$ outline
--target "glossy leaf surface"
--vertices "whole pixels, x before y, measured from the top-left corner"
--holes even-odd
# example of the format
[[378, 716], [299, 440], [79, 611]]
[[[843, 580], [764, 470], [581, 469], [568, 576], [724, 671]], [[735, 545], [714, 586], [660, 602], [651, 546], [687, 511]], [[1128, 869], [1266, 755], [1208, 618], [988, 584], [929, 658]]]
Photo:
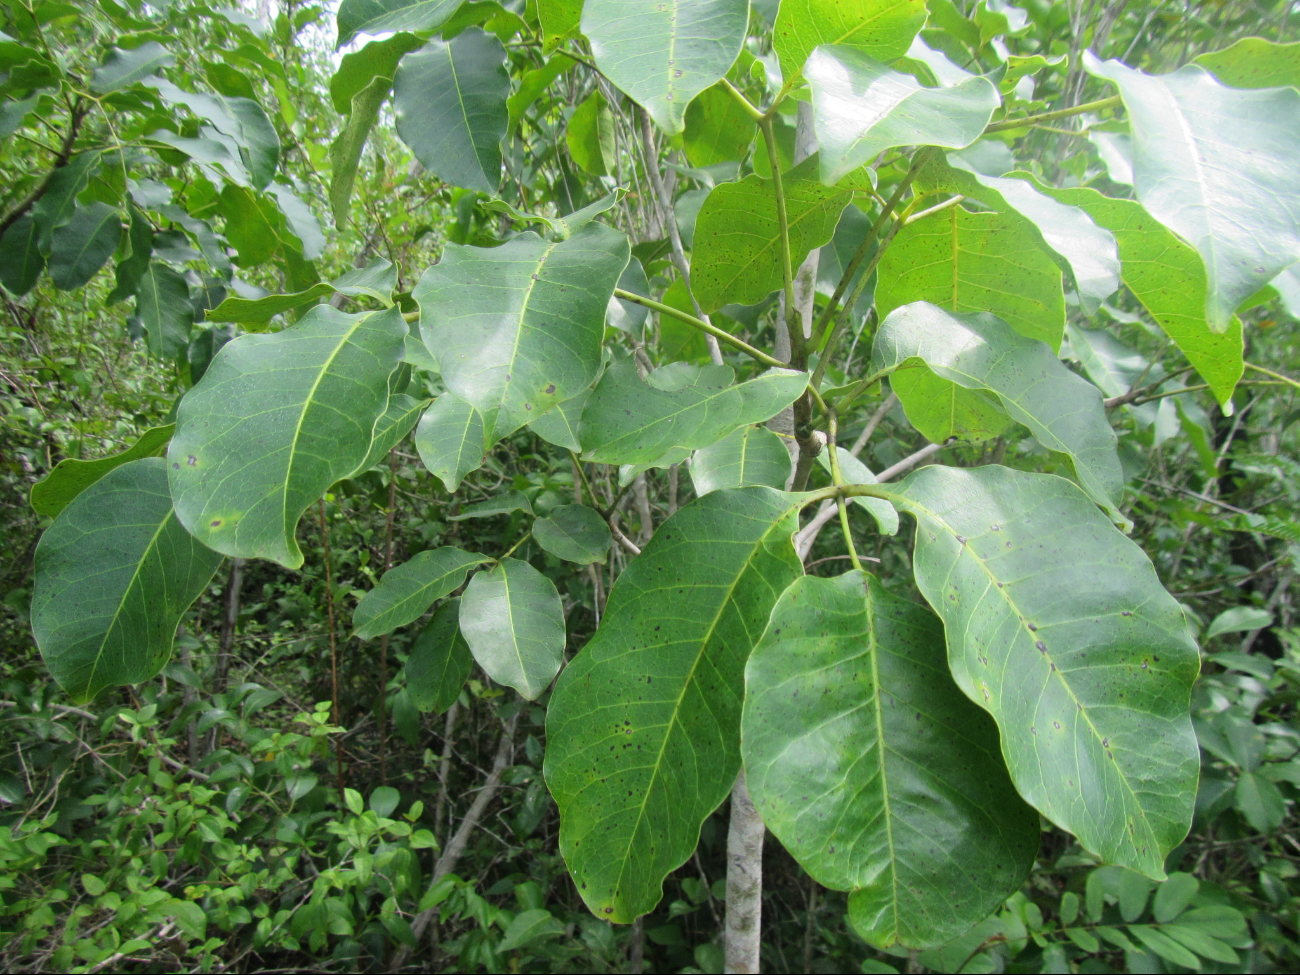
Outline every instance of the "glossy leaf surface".
[[492, 570], [476, 574], [462, 596], [459, 617], [460, 630], [475, 659], [487, 674], [500, 683], [512, 687], [528, 700], [534, 700], [544, 692], [561, 666], [566, 638], [565, 620], [560, 598], [552, 582], [526, 562], [506, 557]]
[[245, 335], [224, 346], [200, 381], [182, 400], [168, 456], [173, 497], [179, 519], [202, 543], [231, 556], [268, 558], [293, 569], [304, 561], [294, 534], [302, 512], [334, 482], [353, 473], [369, 453], [373, 430], [388, 404], [388, 377], [400, 360], [406, 327], [398, 310], [349, 316], [328, 306], [318, 306], [292, 327], [270, 335]]
[[579, 564], [602, 563], [606, 561], [612, 538], [609, 526], [598, 512], [584, 504], [558, 505], [545, 516], [536, 520], [532, 530], [534, 539], [546, 551], [562, 559]]
[[946, 625], [952, 674], [966, 695], [992, 714], [1000, 729], [1003, 754], [1018, 791], [1029, 803], [1103, 859], [1161, 880], [1165, 855], [1184, 838], [1191, 822], [1200, 755], [1188, 712], [1190, 689], [1199, 669], [1199, 656], [1179, 606], [1163, 588], [1143, 550], [1113, 527], [1081, 491], [1064, 479], [989, 466], [966, 470], [934, 466], [911, 475], [896, 487], [895, 503], [918, 519], [914, 570], [919, 588]]
[[447, 546], [422, 552], [385, 573], [377, 586], [362, 597], [353, 612], [354, 635], [359, 639], [370, 639], [390, 632], [419, 618], [438, 600], [462, 584], [470, 568], [487, 561], [487, 557]]
[[55, 518], [80, 494], [115, 468], [135, 460], [157, 456], [164, 452], [174, 430], [174, 423], [147, 429], [132, 446], [117, 454], [89, 461], [75, 458], [66, 458], [60, 461], [48, 475], [33, 485], [30, 494], [30, 503], [37, 514], [47, 517]]
[[740, 726], [744, 664], [778, 596], [802, 571], [789, 538], [797, 526], [798, 501], [773, 489], [760, 487], [716, 492], [690, 503], [661, 525], [643, 551], [615, 581], [597, 634], [567, 667], [553, 693], [547, 717], [546, 781], [561, 810], [560, 849], [584, 900], [596, 916], [624, 924], [651, 910], [661, 898], [663, 878], [687, 860], [697, 845], [701, 823], [729, 793], [740, 767]]
[[594, 222], [565, 241], [550, 242], [528, 231], [495, 248], [448, 245], [440, 263], [426, 270], [413, 292], [421, 310], [421, 336], [439, 362], [446, 388], [485, 414], [495, 411], [495, 434], [505, 436], [588, 387], [599, 371], [606, 307], [630, 254], [626, 236]]
[[421, 711], [442, 714], [455, 702], [471, 672], [474, 662], [468, 646], [460, 632], [459, 625], [460, 600], [455, 598], [441, 606], [413, 643], [405, 667], [406, 685], [414, 705]]
[[764, 427], [748, 425], [736, 430], [709, 446], [696, 451], [691, 460], [690, 474], [697, 496], [703, 496], [714, 490], [762, 485], [784, 490], [793, 471], [790, 453], [781, 437]]
[[745, 38], [749, 11], [745, 0], [588, 0], [582, 7], [581, 28], [590, 43], [594, 59], [603, 74], [647, 111], [658, 126], [671, 135], [683, 131], [686, 108], [695, 96], [721, 79], [738, 56]]
[[170, 658], [175, 631], [183, 615], [211, 579], [223, 557], [198, 543], [178, 522], [172, 509], [164, 460], [148, 457], [119, 466], [95, 482], [69, 504], [42, 537], [35, 555], [36, 571], [31, 610], [32, 630], [51, 674], [76, 702], [89, 700], [106, 687], [143, 682], [158, 672]]
[[1027, 877], [1039, 845], [1038, 817], [1015, 792], [1000, 755], [996, 724], [956, 688], [947, 669], [942, 624], [930, 611], [887, 592], [873, 575], [853, 571], [834, 579], [803, 576], [783, 593], [748, 663], [742, 737], [748, 788], [762, 819], [816, 881], [833, 889], [850, 891], [850, 917], [859, 933], [878, 946], [930, 947], [948, 942], [994, 911]]

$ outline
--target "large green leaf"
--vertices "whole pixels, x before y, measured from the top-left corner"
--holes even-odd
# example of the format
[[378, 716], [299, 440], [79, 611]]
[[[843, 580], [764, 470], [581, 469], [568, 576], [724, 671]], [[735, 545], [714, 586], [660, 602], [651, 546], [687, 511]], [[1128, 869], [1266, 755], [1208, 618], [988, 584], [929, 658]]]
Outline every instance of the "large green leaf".
[[579, 34], [583, 0], [536, 0], [537, 16], [543, 30], [544, 49], [548, 52], [567, 39]]
[[782, 0], [773, 31], [773, 43], [784, 78], [790, 81], [798, 78], [808, 57], [816, 47], [823, 45], [840, 45], [855, 49], [880, 62], [891, 62], [906, 54], [914, 38], [926, 21], [927, 13], [925, 0]]
[[449, 390], [485, 414], [494, 411], [496, 436], [507, 435], [565, 400], [578, 395], [595, 380], [600, 364], [606, 307], [630, 254], [625, 235], [593, 222], [565, 241], [549, 242], [528, 231], [493, 249], [448, 244], [440, 263], [426, 270], [412, 293], [421, 310], [421, 335], [441, 365], [442, 377]]
[[77, 496], [117, 467], [138, 459], [157, 456], [163, 453], [174, 430], [173, 423], [147, 429], [131, 447], [117, 454], [90, 461], [73, 458], [63, 459], [43, 478], [32, 486], [29, 498], [33, 509], [42, 516], [53, 518], [58, 516]]
[[474, 662], [468, 646], [459, 630], [460, 599], [453, 599], [441, 606], [413, 643], [405, 666], [406, 684], [413, 704], [421, 711], [445, 712], [456, 700], [470, 674]]
[[742, 742], [748, 789], [763, 820], [815, 880], [833, 889], [850, 891], [850, 917], [860, 934], [877, 946], [931, 947], [948, 942], [991, 913], [1020, 886], [1032, 867], [1039, 843], [1039, 817], [1017, 796], [999, 753], [997, 725], [954, 686], [945, 661], [943, 629], [938, 619], [918, 605], [888, 593], [873, 575], [854, 571], [834, 579], [801, 577], [782, 594], [746, 667]]
[[1061, 271], [1040, 244], [1037, 233], [1017, 214], [971, 212], [958, 205], [905, 225], [886, 250], [879, 266], [879, 283], [876, 290], [878, 311], [883, 318], [896, 308], [922, 299], [954, 312], [991, 312], [1009, 323], [1019, 333], [1059, 349], [1065, 327], [1065, 305]]
[[747, 0], [586, 0], [582, 10], [581, 27], [590, 44], [597, 65], [605, 76], [640, 105], [663, 130], [674, 135], [683, 131], [686, 108], [695, 96], [721, 79], [739, 55], [745, 38], [749, 13]]
[[24, 215], [11, 224], [0, 240], [0, 283], [12, 294], [21, 298], [35, 285], [45, 267], [45, 258], [38, 245], [40, 230], [39, 224], [30, 216]]
[[373, 431], [388, 402], [388, 377], [399, 364], [406, 327], [398, 309], [351, 316], [326, 305], [313, 308], [298, 324], [274, 334], [244, 335], [230, 342], [218, 354], [199, 383], [182, 399], [168, 456], [173, 497], [179, 519], [203, 543], [231, 556], [267, 558], [296, 569], [304, 562], [295, 535], [300, 515], [334, 482], [352, 474], [369, 453]]
[[95, 69], [90, 84], [91, 90], [101, 95], [109, 94], [152, 75], [162, 68], [171, 66], [176, 58], [164, 47], [156, 41], [147, 41], [137, 47], [125, 50], [114, 48], [110, 49], [103, 64]]
[[200, 544], [182, 528], [172, 510], [165, 463], [161, 458], [145, 458], [119, 466], [88, 487], [68, 505], [42, 537], [36, 552], [31, 618], [34, 636], [52, 675], [75, 701], [89, 700], [106, 687], [142, 682], [156, 674], [169, 659], [177, 626], [190, 605], [206, 587], [223, 558]]
[[338, 7], [337, 17], [338, 39], [336, 47], [342, 47], [359, 33], [378, 34], [394, 31], [437, 31], [462, 5], [462, 0], [344, 0]]
[[790, 453], [780, 436], [763, 427], [747, 425], [739, 428], [711, 445], [696, 451], [691, 459], [690, 474], [697, 496], [703, 496], [714, 490], [762, 485], [784, 490], [791, 475], [792, 469]]
[[938, 380], [993, 399], [1010, 418], [1026, 426], [1046, 448], [1067, 455], [1086, 494], [1123, 522], [1116, 506], [1123, 483], [1115, 435], [1107, 419], [1098, 388], [1070, 371], [1044, 343], [1019, 335], [1004, 322], [990, 314], [953, 314], [927, 302], [918, 302], [892, 311], [881, 325], [873, 346], [872, 371], [896, 370], [890, 380], [912, 424], [935, 443], [965, 433], [955, 422], [954, 393], [932, 382], [916, 387], [906, 382], [909, 371], [925, 369]]
[[684, 119], [683, 150], [691, 166], [706, 167], [725, 162], [738, 161], [744, 158], [758, 131], [755, 121], [735, 97], [720, 83], [707, 88], [691, 101]]
[[330, 97], [336, 111], [341, 115], [347, 115], [351, 112], [354, 98], [369, 86], [375, 78], [392, 78], [402, 57], [411, 51], [423, 46], [426, 40], [411, 32], [399, 32], [388, 38], [367, 43], [363, 48], [343, 56], [329, 82]]
[[[692, 260], [692, 285], [704, 312], [712, 313], [727, 304], [755, 304], [782, 286], [780, 225], [771, 180], [752, 174], [739, 182], [726, 182], [715, 187], [704, 201], [695, 224]], [[816, 180], [817, 162], [811, 158], [783, 178], [792, 264], [797, 268], [811, 250], [827, 243], [833, 236], [839, 217], [853, 195], [847, 190], [836, 190]]]
[[1100, 62], [1085, 52], [1085, 68], [1118, 85], [1128, 111], [1132, 135], [1134, 188], [1146, 212], [1198, 249], [1207, 270], [1206, 318], [1214, 332], [1225, 332], [1237, 307], [1300, 256], [1300, 125], [1300, 91], [1290, 88], [1247, 90], [1226, 87], [1199, 65], [1188, 65], [1168, 75], [1151, 76], [1114, 61]]
[[612, 538], [609, 527], [604, 518], [592, 508], [579, 504], [555, 506], [546, 516], [535, 520], [532, 531], [533, 537], [544, 550], [562, 559], [579, 564], [602, 563], [606, 561]]
[[585, 902], [598, 917], [625, 923], [653, 909], [661, 897], [663, 878], [689, 858], [697, 843], [702, 822], [729, 793], [740, 767], [740, 726], [744, 664], [778, 596], [802, 571], [789, 537], [797, 527], [798, 499], [764, 487], [715, 492], [690, 503], [661, 525], [640, 556], [630, 563], [612, 587], [600, 629], [560, 676], [548, 710], [545, 776], [561, 814], [560, 849]]
[[427, 409], [418, 422], [415, 433], [415, 445], [422, 464], [443, 482], [448, 492], [456, 491], [464, 477], [481, 466], [488, 448], [491, 435], [491, 420], [469, 404], [449, 392], [440, 397]]
[[1043, 188], [1052, 197], [1084, 209], [1097, 223], [1114, 233], [1121, 257], [1123, 281], [1201, 375], [1222, 406], [1230, 403], [1233, 389], [1243, 374], [1243, 336], [1241, 322], [1234, 318], [1224, 333], [1212, 331], [1205, 314], [1207, 287], [1205, 268], [1195, 250], [1153, 219], [1136, 201], [1109, 198], [1090, 188], [1079, 187], [1064, 190]]
[[392, 87], [392, 78], [376, 74], [368, 84], [352, 96], [346, 123], [341, 128], [329, 150], [331, 177], [329, 192], [332, 213], [336, 226], [343, 227], [347, 223], [351, 197], [361, 156], [368, 136]]
[[742, 425], [765, 422], [795, 400], [806, 387], [807, 374], [776, 368], [746, 382], [732, 386], [732, 370], [725, 366], [696, 367], [681, 363], [657, 370], [643, 383], [630, 359], [611, 363], [592, 393], [583, 412], [579, 433], [586, 459], [601, 463], [632, 464], [653, 462], [673, 448], [697, 449], [708, 446]]
[[237, 97], [229, 98], [215, 93], [187, 92], [163, 78], [151, 77], [146, 82], [147, 86], [156, 90], [163, 100], [174, 106], [184, 106], [198, 118], [210, 124], [210, 129], [201, 130], [207, 139], [225, 145], [232, 155], [240, 158], [246, 168], [252, 188], [263, 189], [269, 184], [278, 166], [280, 145], [276, 129], [260, 105], [252, 99]]
[[828, 45], [814, 50], [803, 69], [811, 87], [822, 179], [832, 185], [889, 147], [909, 145], [932, 145], [959, 149], [977, 140], [1000, 102], [994, 84], [982, 76], [972, 76], [953, 85], [934, 89], [922, 87], [912, 76], [899, 73], [852, 47]]
[[551, 581], [526, 562], [506, 557], [490, 571], [479, 573], [472, 578], [461, 599], [459, 618], [460, 630], [475, 659], [492, 679], [512, 687], [527, 699], [534, 700], [545, 690], [561, 666], [566, 639], [565, 618], [559, 594]]
[[77, 207], [70, 220], [53, 231], [49, 270], [52, 283], [61, 290], [71, 290], [83, 287], [108, 260], [116, 248], [121, 235], [121, 221], [116, 208], [102, 202], [96, 202], [86, 207]]
[[1300, 87], [1300, 42], [1280, 44], [1257, 37], [1246, 37], [1238, 40], [1228, 48], [1218, 51], [1200, 54], [1193, 61], [1209, 70], [1225, 84], [1238, 88], [1262, 88], [1284, 86]]
[[506, 99], [510, 92], [510, 79], [505, 67], [505, 51], [499, 39], [477, 28], [469, 28], [450, 42], [435, 40], [403, 58], [393, 79], [394, 109], [398, 134], [428, 170], [448, 183], [496, 195], [502, 163], [501, 143], [506, 134], [509, 120]]
[[913, 567], [919, 588], [946, 625], [951, 671], [962, 690], [998, 721], [1004, 756], [1018, 791], [1028, 802], [1102, 858], [1161, 880], [1165, 855], [1185, 837], [1191, 821], [1199, 766], [1198, 747], [1189, 716], [1190, 688], [1199, 670], [1199, 656], [1178, 603], [1164, 590], [1143, 550], [1113, 527], [1081, 491], [1065, 479], [989, 466], [966, 470], [935, 466], [914, 473], [896, 487], [881, 486], [898, 506], [918, 519]]
[[391, 395], [387, 408], [375, 425], [369, 452], [353, 473], [354, 477], [387, 460], [389, 453], [410, 433], [429, 404], [428, 400], [421, 401], [405, 394]]
[[489, 560], [484, 556], [447, 546], [418, 553], [406, 562], [387, 571], [378, 584], [361, 598], [353, 612], [354, 635], [359, 639], [370, 639], [388, 633], [419, 618], [438, 600], [462, 584], [470, 568]]
[[595, 176], [604, 176], [616, 170], [617, 152], [614, 117], [603, 95], [597, 89], [575, 108], [566, 126], [565, 139], [571, 158], [581, 169]]
[[136, 287], [136, 313], [143, 325], [147, 347], [152, 353], [166, 359], [173, 359], [183, 354], [188, 346], [194, 315], [187, 282], [181, 274], [164, 264], [151, 260]]

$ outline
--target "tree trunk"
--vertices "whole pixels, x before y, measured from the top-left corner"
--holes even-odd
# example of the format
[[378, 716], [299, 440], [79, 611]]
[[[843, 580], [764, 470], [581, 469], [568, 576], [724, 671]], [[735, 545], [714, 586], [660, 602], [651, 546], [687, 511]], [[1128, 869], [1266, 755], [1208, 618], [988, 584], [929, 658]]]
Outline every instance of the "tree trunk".
[[725, 942], [725, 970], [729, 973], [758, 973], [760, 969], [762, 886], [762, 856], [765, 828], [755, 809], [746, 786], [745, 774], [742, 770], [733, 789], [727, 847]]

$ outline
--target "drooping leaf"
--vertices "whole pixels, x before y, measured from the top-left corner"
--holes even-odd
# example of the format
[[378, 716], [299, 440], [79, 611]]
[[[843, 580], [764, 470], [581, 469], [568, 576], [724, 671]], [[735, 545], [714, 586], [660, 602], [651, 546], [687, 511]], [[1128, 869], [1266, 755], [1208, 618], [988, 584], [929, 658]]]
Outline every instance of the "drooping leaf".
[[616, 146], [613, 115], [601, 92], [597, 89], [575, 108], [566, 128], [565, 139], [572, 159], [581, 169], [595, 176], [603, 176], [616, 169]]
[[111, 471], [122, 465], [138, 459], [157, 456], [163, 453], [174, 430], [174, 423], [147, 429], [131, 447], [117, 454], [91, 461], [74, 458], [64, 458], [43, 478], [32, 486], [29, 499], [33, 509], [41, 516], [55, 518], [79, 495]]
[[152, 260], [138, 282], [136, 293], [136, 312], [144, 328], [147, 347], [155, 355], [170, 360], [182, 355], [188, 346], [193, 320], [193, 311], [188, 284], [181, 274], [164, 264]]
[[275, 208], [246, 187], [226, 184], [219, 197], [219, 211], [225, 218], [225, 236], [237, 251], [236, 262], [243, 267], [253, 267], [269, 261], [279, 248], [280, 241], [276, 223], [281, 219]]
[[24, 215], [11, 224], [0, 240], [0, 282], [13, 296], [22, 297], [33, 287], [44, 269], [46, 261], [38, 246], [39, 226], [31, 216]]
[[596, 510], [581, 504], [555, 506], [545, 517], [537, 519], [532, 527], [533, 537], [544, 550], [562, 559], [582, 565], [606, 561], [612, 538], [609, 526]]
[[347, 116], [352, 110], [353, 99], [370, 85], [375, 78], [392, 78], [402, 57], [406, 54], [424, 45], [424, 39], [410, 32], [400, 32], [382, 40], [371, 41], [359, 50], [343, 56], [329, 82], [330, 97], [336, 113]]
[[1116, 530], [1081, 491], [1064, 479], [989, 466], [966, 470], [932, 466], [912, 474], [896, 487], [880, 488], [918, 520], [914, 566], [918, 587], [946, 624], [951, 672], [964, 692], [998, 721], [1004, 757], [1021, 796], [1103, 859], [1161, 880], [1165, 855], [1184, 838], [1191, 822], [1200, 755], [1188, 713], [1190, 689], [1199, 669], [1199, 656], [1178, 603], [1162, 589], [1153, 567], [1139, 547]]
[[511, 131], [515, 127], [528, 109], [549, 89], [553, 82], [576, 63], [573, 59], [562, 53], [556, 53], [548, 59], [542, 67], [529, 70], [521, 78], [517, 89], [508, 97], [507, 102]]
[[198, 384], [182, 399], [168, 456], [174, 503], [181, 522], [203, 543], [231, 556], [269, 558], [291, 569], [301, 566], [303, 558], [294, 534], [302, 513], [333, 483], [352, 474], [369, 453], [374, 428], [388, 404], [388, 378], [400, 360], [406, 328], [398, 309], [351, 316], [327, 306], [318, 306], [291, 328], [272, 334], [242, 336], [224, 347]]
[[289, 231], [299, 242], [302, 259], [311, 262], [322, 255], [327, 240], [315, 215], [303, 200], [286, 185], [273, 182], [266, 187], [266, 191], [276, 202]]
[[473, 667], [473, 658], [459, 628], [460, 599], [449, 601], [440, 607], [413, 643], [405, 667], [406, 685], [414, 706], [424, 712], [444, 713], [455, 702]]
[[816, 134], [820, 148], [820, 168], [823, 181], [831, 185], [868, 162], [886, 148], [907, 145], [932, 145], [959, 149], [977, 140], [1000, 102], [996, 88], [985, 77], [973, 76], [946, 87], [926, 89], [910, 76], [895, 71], [851, 47], [825, 45], [813, 51], [803, 70], [812, 90]]
[[1123, 96], [1132, 132], [1135, 195], [1148, 213], [1197, 249], [1207, 269], [1206, 319], [1214, 332], [1225, 332], [1238, 306], [1288, 266], [1300, 260], [1300, 169], [1300, 91], [1290, 88], [1246, 90], [1225, 87], [1199, 65], [1187, 65], [1172, 74], [1151, 76], [1114, 61], [1101, 62], [1085, 53], [1085, 66], [1092, 74], [1114, 82]]
[[[898, 512], [890, 502], [882, 498], [859, 496], [851, 500], [865, 509], [874, 518], [881, 533], [888, 536], [896, 535], [899, 527], [899, 519]], [[837, 459], [845, 484], [874, 484], [878, 482], [874, 473], [847, 449], [837, 445]], [[818, 462], [827, 473], [831, 473], [831, 468], [828, 451], [823, 451], [817, 455]]]
[[1107, 198], [1091, 188], [1052, 189], [1039, 187], [1055, 198], [1083, 209], [1100, 225], [1114, 233], [1121, 257], [1123, 281], [1200, 374], [1222, 406], [1230, 404], [1232, 392], [1243, 373], [1243, 335], [1240, 321], [1234, 319], [1222, 334], [1211, 330], [1205, 314], [1207, 287], [1205, 269], [1196, 251], [1150, 217], [1136, 201]]
[[931, 947], [950, 941], [994, 911], [1027, 877], [1039, 846], [1038, 817], [1015, 792], [1000, 755], [995, 722], [962, 695], [947, 672], [942, 624], [924, 608], [888, 593], [874, 576], [852, 571], [835, 579], [801, 577], [782, 594], [746, 667], [742, 742], [749, 791], [764, 822], [816, 881], [833, 889], [851, 891], [848, 914], [858, 932], [877, 946]]
[[128, 230], [128, 241], [129, 253], [119, 261], [115, 269], [115, 287], [105, 300], [105, 305], [111, 305], [135, 295], [141, 279], [149, 266], [152, 248], [153, 232], [148, 218], [133, 204], [130, 208], [130, 222]]
[[[653, 462], [674, 447], [693, 449], [705, 448], [741, 425], [765, 422], [796, 399], [806, 386], [807, 374], [778, 368], [735, 386], [729, 366], [693, 367], [682, 363], [653, 372], [649, 383], [641, 381], [631, 360], [613, 362], [596, 386], [585, 407], [579, 429], [585, 459], [602, 463], [621, 464]], [[668, 382], [669, 374], [678, 374], [686, 380], [679, 385]]]
[[533, 511], [527, 496], [516, 490], [508, 490], [492, 498], [466, 506], [458, 514], [448, 517], [449, 522], [476, 518], [493, 517], [518, 511], [523, 511], [531, 515]]
[[694, 97], [723, 78], [742, 48], [748, 23], [747, 0], [668, 0], [586, 0], [582, 9], [581, 30], [590, 43], [597, 66], [610, 81], [643, 107], [660, 128], [672, 136], [683, 131], [686, 108]]
[[[755, 304], [782, 286], [780, 223], [771, 180], [752, 174], [738, 182], [721, 183], [705, 198], [696, 222], [692, 260], [692, 285], [703, 310], [710, 314], [726, 304]], [[831, 188], [816, 180], [817, 162], [811, 158], [783, 177], [792, 265], [797, 268], [811, 250], [827, 243], [833, 235], [840, 215], [851, 198], [851, 192]]]
[[412, 294], [421, 307], [421, 333], [427, 347], [437, 356], [447, 389], [485, 414], [494, 411], [496, 436], [505, 436], [591, 385], [599, 370], [606, 306], [630, 253], [625, 235], [593, 222], [565, 241], [548, 242], [528, 231], [493, 249], [448, 244], [439, 263], [425, 271]]
[[353, 612], [354, 636], [365, 641], [389, 633], [419, 618], [438, 600], [462, 584], [470, 568], [489, 560], [484, 556], [446, 546], [422, 552], [386, 572], [377, 586], [362, 597]]
[[421, 401], [405, 394], [391, 395], [387, 408], [375, 425], [369, 452], [353, 473], [354, 477], [369, 470], [387, 459], [390, 452], [410, 433], [429, 404], [428, 400]]
[[278, 166], [280, 148], [278, 134], [264, 111], [256, 101], [241, 97], [229, 98], [215, 93], [187, 92], [163, 78], [152, 77], [145, 83], [171, 105], [184, 107], [211, 126], [202, 130], [208, 139], [222, 144], [246, 166], [249, 184], [255, 189], [263, 189], [270, 183]]
[[501, 144], [507, 132], [509, 118], [506, 99], [510, 92], [510, 79], [505, 67], [505, 51], [499, 39], [473, 27], [449, 42], [434, 40], [402, 60], [393, 79], [394, 107], [398, 135], [428, 170], [448, 183], [496, 195], [502, 162]]
[[341, 228], [347, 224], [351, 198], [360, 160], [367, 138], [392, 87], [392, 78], [378, 74], [363, 88], [353, 95], [346, 122], [329, 148], [331, 179], [329, 193], [332, 214], [336, 225]]
[[159, 69], [171, 66], [176, 59], [169, 51], [156, 41], [147, 41], [137, 47], [126, 50], [111, 48], [103, 64], [94, 71], [90, 86], [91, 90], [102, 96], [119, 90], [156, 73]]
[[461, 6], [462, 0], [344, 0], [338, 7], [337, 18], [338, 38], [336, 49], [346, 44], [359, 33], [378, 34], [393, 31], [437, 31]]
[[783, 0], [779, 8], [773, 32], [773, 43], [785, 80], [798, 78], [808, 57], [816, 47], [823, 45], [840, 45], [855, 49], [880, 62], [891, 62], [906, 54], [914, 38], [927, 19], [925, 0]]
[[66, 164], [54, 170], [50, 175], [44, 192], [30, 210], [37, 227], [37, 240], [41, 253], [48, 256], [54, 230], [70, 220], [77, 206], [77, 198], [101, 164], [101, 153], [95, 149], [78, 153]]
[[894, 369], [890, 381], [913, 425], [936, 443], [964, 433], [955, 423], [954, 390], [944, 390], [932, 381], [915, 387], [906, 380], [913, 368], [959, 388], [993, 399], [1010, 418], [1026, 426], [1043, 445], [1068, 457], [1086, 494], [1118, 520], [1126, 521], [1116, 507], [1123, 482], [1115, 435], [1107, 419], [1098, 389], [1066, 368], [1044, 343], [1022, 337], [997, 317], [987, 314], [955, 315], [926, 302], [918, 302], [892, 311], [880, 326], [872, 352], [872, 372]]
[[447, 392], [435, 401], [424, 413], [416, 425], [415, 442], [418, 455], [425, 467], [442, 481], [448, 492], [456, 491], [464, 477], [481, 466], [488, 448], [492, 425], [491, 421], [470, 404]]
[[[607, 325], [639, 338], [648, 315], [649, 310], [646, 306], [619, 298], [612, 298], [607, 306]], [[622, 273], [617, 283], [617, 288], [645, 297], [649, 297], [650, 289], [645, 270], [640, 260], [633, 256]]]
[[1036, 232], [1016, 214], [970, 212], [959, 205], [923, 218], [903, 227], [881, 257], [876, 295], [878, 312], [883, 318], [896, 308], [917, 301], [927, 301], [953, 312], [990, 312], [1009, 323], [1021, 335], [1047, 343], [1054, 350], [1059, 349], [1064, 332], [1065, 306], [1061, 271], [1039, 243]]
[[552, 582], [526, 562], [506, 557], [492, 570], [474, 575], [461, 599], [459, 619], [460, 630], [476, 661], [492, 679], [512, 687], [528, 700], [534, 700], [545, 690], [560, 668], [566, 639], [565, 621], [560, 597]]
[[760, 485], [781, 489], [785, 488], [792, 472], [790, 453], [784, 442], [778, 435], [763, 427], [748, 425], [739, 428], [711, 445], [696, 451], [691, 459], [690, 474], [697, 496], [703, 496], [715, 490]]
[[106, 263], [116, 248], [121, 236], [121, 221], [116, 208], [102, 202], [95, 202], [86, 207], [77, 207], [69, 221], [54, 230], [49, 261], [49, 272], [52, 283], [61, 290], [71, 290], [83, 287]]
[[560, 848], [585, 903], [599, 917], [625, 923], [655, 908], [665, 876], [684, 862], [696, 847], [702, 822], [729, 793], [740, 767], [740, 716], [745, 662], [778, 596], [802, 571], [789, 538], [797, 527], [798, 500], [764, 486], [714, 492], [687, 505], [660, 526], [643, 551], [614, 582], [598, 633], [566, 668], [553, 693], [547, 716], [546, 780], [561, 814]]
[[1258, 37], [1246, 37], [1238, 40], [1226, 49], [1197, 55], [1192, 61], [1207, 69], [1225, 84], [1237, 88], [1253, 89], [1285, 86], [1300, 87], [1300, 42], [1281, 44]]
[[236, 323], [251, 331], [262, 331], [274, 316], [308, 304], [318, 303], [319, 299], [333, 293], [335, 289], [328, 283], [320, 282], [302, 291], [291, 294], [276, 294], [254, 299], [248, 299], [232, 295], [223, 300], [221, 304], [207, 313], [206, 317], [208, 321]]
[[177, 626], [190, 605], [206, 587], [223, 558], [200, 544], [183, 529], [173, 513], [164, 460], [148, 458], [135, 460], [111, 470], [72, 500], [42, 537], [36, 551], [31, 616], [33, 632], [51, 674], [76, 702], [89, 700], [106, 687], [142, 682], [156, 674], [169, 660]]

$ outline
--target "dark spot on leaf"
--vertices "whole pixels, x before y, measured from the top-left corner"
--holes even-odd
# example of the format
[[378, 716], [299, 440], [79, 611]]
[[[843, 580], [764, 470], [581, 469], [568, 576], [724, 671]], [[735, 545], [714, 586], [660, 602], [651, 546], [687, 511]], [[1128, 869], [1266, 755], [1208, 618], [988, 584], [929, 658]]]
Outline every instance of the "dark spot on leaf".
[[1035, 644], [1036, 649], [1037, 649], [1041, 652], [1046, 652], [1046, 647], [1044, 641], [1037, 641]]
[[547, 386], [545, 390], [545, 394], [553, 394], [556, 390], [557, 386], [553, 383]]
[[187, 459], [188, 466], [193, 467], [197, 466], [197, 458], [193, 455], [189, 455]]
[[222, 519], [215, 519], [210, 522], [210, 527], [215, 528], [220, 527], [223, 523]]

